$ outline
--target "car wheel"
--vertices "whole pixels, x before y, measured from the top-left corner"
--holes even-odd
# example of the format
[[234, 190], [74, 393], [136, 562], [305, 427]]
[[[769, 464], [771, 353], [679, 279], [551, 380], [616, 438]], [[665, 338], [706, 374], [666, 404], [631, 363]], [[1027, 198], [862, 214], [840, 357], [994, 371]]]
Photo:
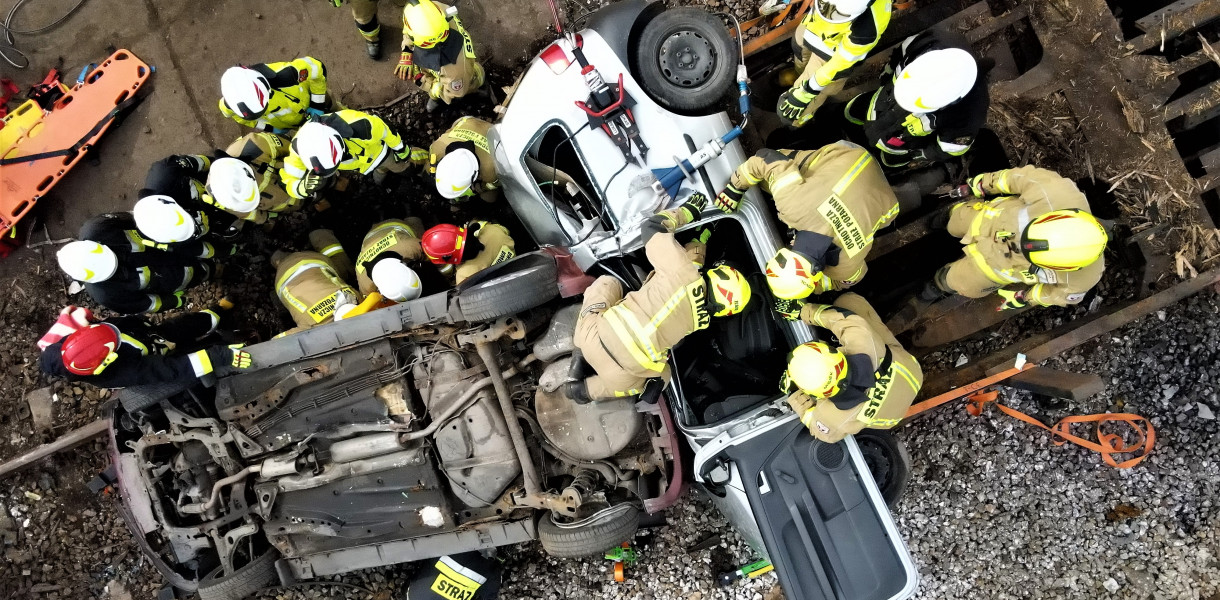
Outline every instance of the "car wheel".
[[908, 484], [910, 477], [910, 457], [905, 445], [888, 430], [866, 429], [855, 435], [855, 440], [887, 505], [891, 510], [895, 509]]
[[243, 600], [279, 580], [274, 566], [280, 554], [272, 549], [265, 552], [231, 574], [222, 576], [220, 572], [222, 567], [218, 567], [199, 581], [197, 592], [200, 600]]
[[619, 504], [600, 511], [587, 518], [571, 522], [556, 522], [553, 513], [549, 513], [542, 518], [538, 527], [539, 540], [548, 554], [557, 558], [577, 558], [598, 555], [602, 555], [605, 551], [631, 539], [639, 527], [640, 511], [634, 504]]
[[476, 275], [459, 287], [457, 294], [457, 303], [464, 319], [470, 322], [487, 321], [514, 314], [542, 305], [559, 295], [557, 267], [554, 259], [548, 255], [531, 253], [492, 267]]
[[135, 413], [157, 405], [162, 400], [189, 389], [194, 383], [170, 382], [155, 383], [128, 387], [118, 391], [118, 399], [125, 410], [129, 413]]
[[738, 56], [738, 47], [719, 18], [701, 9], [690, 7], [681, 7], [666, 10], [649, 21], [641, 32], [634, 56], [637, 76], [643, 88], [654, 101], [671, 110], [682, 113], [705, 113], [714, 108], [733, 84]]

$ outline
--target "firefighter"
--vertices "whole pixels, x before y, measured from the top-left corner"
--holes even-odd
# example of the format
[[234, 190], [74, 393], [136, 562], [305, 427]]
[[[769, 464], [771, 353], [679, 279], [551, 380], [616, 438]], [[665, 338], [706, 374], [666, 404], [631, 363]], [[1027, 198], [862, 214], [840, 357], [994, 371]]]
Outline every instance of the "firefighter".
[[842, 90], [847, 74], [876, 46], [891, 20], [892, 0], [823, 0], [815, 3], [814, 9], [808, 12], [792, 38], [796, 69], [800, 74], [791, 88], [780, 96], [777, 106], [777, 112], [783, 124], [793, 127], [800, 127], [807, 123], [826, 98]]
[[1051, 171], [1031, 166], [977, 175], [957, 195], [971, 194], [975, 199], [953, 204], [933, 225], [946, 227], [950, 235], [960, 238], [966, 256], [941, 268], [892, 323], [896, 329], [905, 329], [928, 305], [948, 295], [957, 294], [970, 298], [982, 298], [995, 293], [1001, 297], [996, 310], [1010, 310], [1029, 306], [1064, 306], [1078, 304], [1100, 280], [1105, 268], [1103, 254], [1108, 238], [1107, 232], [1091, 213], [1087, 199], [1073, 182]]
[[422, 289], [418, 274], [408, 265], [418, 263], [424, 256], [420, 240], [423, 225], [420, 219], [411, 217], [404, 220], [391, 219], [375, 224], [364, 238], [356, 261], [355, 268], [359, 292], [366, 296], [374, 292], [380, 292], [384, 297], [397, 302], [412, 300], [420, 296]]
[[662, 377], [667, 383], [671, 374], [667, 362], [669, 350], [692, 332], [708, 327], [711, 318], [738, 314], [748, 305], [751, 295], [750, 285], [741, 273], [726, 265], [715, 266], [703, 274], [707, 234], [682, 246], [672, 232], [698, 218], [707, 202], [703, 194], [693, 194], [678, 208], [658, 213], [645, 222], [641, 230], [646, 255], [654, 269], [639, 290], [624, 295], [622, 284], [612, 276], [601, 276], [586, 290], [573, 341], [597, 375], [567, 385], [566, 393], [579, 403], [640, 395], [648, 379]]
[[[158, 383], [192, 383], [202, 380], [206, 382], [253, 366], [249, 353], [234, 347], [211, 343], [213, 335], [221, 324], [232, 304], [222, 299], [221, 303], [208, 309], [172, 318], [155, 325], [140, 316], [117, 317], [94, 322], [87, 310], [76, 318], [64, 319], [64, 313], [40, 343], [40, 368], [43, 373], [106, 388], [117, 388]], [[78, 312], [77, 307], [67, 307], [68, 317]]]
[[329, 108], [325, 65], [313, 57], [302, 57], [291, 61], [230, 67], [221, 76], [221, 98], [218, 105], [222, 114], [242, 125], [261, 131], [269, 130], [282, 133], [296, 129], [307, 120], [307, 111], [325, 112]]
[[134, 221], [141, 236], [156, 249], [176, 253], [185, 253], [201, 258], [210, 258], [232, 255], [236, 250], [236, 246], [217, 236], [210, 235], [212, 221], [203, 210], [189, 211], [177, 203], [173, 198], [163, 195], [150, 195], [140, 199], [133, 208]]
[[514, 242], [506, 228], [498, 224], [475, 220], [461, 227], [450, 224], [437, 225], [427, 230], [420, 241], [425, 255], [433, 264], [441, 265], [441, 271], [446, 274], [453, 272], [456, 264], [455, 280], [459, 285], [474, 274], [494, 265], [510, 260], [516, 256]]
[[862, 297], [852, 292], [838, 297], [832, 305], [781, 301], [776, 306], [782, 316], [830, 330], [838, 341], [836, 345], [820, 341], [804, 343], [793, 350], [780, 384], [781, 391], [789, 394], [787, 401], [813, 436], [824, 442], [834, 443], [865, 428], [888, 429], [896, 426], [903, 417], [922, 386], [923, 372], [917, 360], [903, 348], [870, 304]]
[[730, 214], [736, 210], [746, 190], [757, 184], [771, 194], [781, 220], [797, 232], [790, 247], [781, 248], [767, 264], [767, 281], [776, 297], [798, 300], [811, 294], [844, 289], [859, 282], [867, 270], [866, 260], [876, 231], [892, 222], [900, 211], [897, 200], [874, 158], [860, 146], [846, 142], [838, 142], [813, 151], [762, 150], [738, 167], [716, 200], [717, 207]]
[[[366, 43], [366, 52], [370, 59], [376, 61], [381, 58], [380, 29], [377, 13], [378, 5], [377, 0], [346, 0], [351, 7], [352, 15], [359, 33]], [[344, 0], [327, 0], [337, 8], [341, 6]]]
[[423, 148], [412, 148], [379, 117], [354, 110], [345, 109], [316, 118], [300, 128], [292, 140], [289, 153], [279, 174], [289, 196], [299, 199], [312, 197], [327, 184], [337, 171], [354, 171], [367, 175], [371, 174], [375, 183], [382, 185], [389, 173], [401, 173], [413, 162], [421, 165], [428, 154]]
[[[174, 202], [184, 213], [189, 214], [195, 225], [194, 236], [208, 236], [210, 241], [231, 240], [240, 233], [243, 221], [237, 214], [225, 208], [208, 192], [206, 183], [213, 162], [212, 158], [201, 155], [173, 155], [154, 163], [147, 173], [144, 187], [136, 195], [141, 199], [153, 196], [166, 197]], [[159, 222], [148, 222], [148, 230], [141, 226], [141, 231], [150, 239], [166, 244], [186, 241], [163, 229], [164, 225]], [[142, 219], [141, 211], [134, 210], [138, 226]], [[175, 217], [172, 227], [186, 227], [187, 223], [178, 223]]]
[[442, 196], [456, 203], [477, 195], [484, 201], [491, 202], [498, 198], [500, 187], [495, 165], [487, 135], [492, 123], [473, 117], [462, 117], [445, 133], [430, 146], [429, 170], [435, 177], [436, 188]]
[[287, 139], [271, 133], [251, 133], [235, 141], [225, 151], [231, 158], [218, 158], [210, 169], [206, 189], [218, 204], [239, 218], [261, 224], [282, 214], [298, 211], [305, 205], [303, 199], [289, 197], [280, 178], [280, 170], [289, 151], [289, 143]]
[[272, 266], [276, 268], [275, 283], [277, 295], [298, 326], [280, 335], [288, 335], [340, 318], [356, 307], [362, 300], [362, 295], [348, 283], [353, 275], [351, 262], [332, 232], [328, 230], [315, 230], [309, 234], [310, 243], [314, 250], [291, 253], [277, 252], [272, 258]]
[[470, 36], [457, 16], [456, 8], [430, 0], [406, 0], [403, 16], [404, 23], [401, 58], [395, 69], [396, 76], [403, 80], [411, 79], [429, 95], [426, 111], [434, 111], [442, 100], [446, 105], [477, 90], [484, 84], [484, 71], [476, 56]]
[[844, 115], [850, 123], [861, 128], [858, 133], [866, 146], [877, 151], [886, 169], [900, 170], [948, 161], [969, 151], [980, 128], [984, 125], [989, 106], [989, 97], [985, 79], [965, 37], [936, 28], [908, 37], [894, 53], [884, 75], [884, 83], [875, 90], [858, 95], [845, 106]]
[[57, 254], [57, 260], [61, 269], [75, 280], [83, 283], [86, 291], [98, 304], [122, 314], [154, 313], [182, 307], [185, 290], [205, 282], [213, 271], [209, 261], [174, 253], [152, 249], [138, 252], [117, 251], [93, 241], [80, 240], [68, 243]]
[[410, 581], [405, 600], [494, 600], [498, 598], [501, 582], [501, 575], [498, 566], [494, 561], [484, 557], [478, 552], [468, 552], [459, 554], [442, 556], [421, 569]]
[[159, 245], [156, 241], [145, 238], [138, 229], [135, 218], [131, 212], [104, 213], [89, 219], [81, 228], [78, 234], [78, 240], [97, 242], [119, 255], [121, 260], [132, 254], [142, 254], [148, 257], [163, 257], [163, 261], [173, 262], [174, 258], [163, 256], [169, 254], [180, 258], [176, 260], [204, 258], [205, 250], [202, 243], [194, 244]]

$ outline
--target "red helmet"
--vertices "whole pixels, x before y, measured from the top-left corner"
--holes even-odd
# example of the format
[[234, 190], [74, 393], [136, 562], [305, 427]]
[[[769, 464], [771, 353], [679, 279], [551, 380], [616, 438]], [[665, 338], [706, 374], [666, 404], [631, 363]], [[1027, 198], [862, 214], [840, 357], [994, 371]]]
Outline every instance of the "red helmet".
[[118, 328], [108, 323], [99, 323], [80, 329], [66, 337], [61, 348], [61, 358], [68, 371], [74, 374], [85, 376], [99, 374], [117, 358], [117, 351], [120, 341], [120, 334]]
[[468, 232], [466, 228], [450, 224], [441, 224], [428, 229], [423, 235], [421, 242], [424, 253], [431, 262], [438, 265], [449, 264], [454, 265], [461, 264]]

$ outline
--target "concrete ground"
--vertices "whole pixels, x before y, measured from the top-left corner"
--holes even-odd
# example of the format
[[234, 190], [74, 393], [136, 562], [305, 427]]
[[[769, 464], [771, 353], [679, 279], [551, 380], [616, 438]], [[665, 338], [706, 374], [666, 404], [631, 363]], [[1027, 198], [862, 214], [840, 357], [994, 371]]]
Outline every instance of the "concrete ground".
[[[40, 203], [33, 214], [53, 238], [73, 237], [84, 220], [103, 212], [131, 209], [150, 163], [172, 153], [207, 153], [245, 133], [239, 125], [222, 117], [217, 108], [220, 75], [227, 67], [241, 63], [273, 62], [308, 55], [326, 63], [330, 90], [345, 105], [355, 108], [381, 104], [414, 88], [392, 75], [401, 38], [401, 4], [390, 0], [380, 2], [379, 18], [382, 25], [383, 60], [369, 61], [347, 7], [335, 8], [329, 0], [214, 0], [206, 2], [138, 0], [89, 0], [63, 24], [45, 35], [17, 36], [17, 46], [30, 57], [30, 68], [18, 71], [7, 64], [0, 65], [0, 77], [13, 79], [23, 90], [42, 79], [50, 68], [60, 68], [66, 81], [73, 82], [83, 65], [101, 61], [117, 48], [126, 48], [157, 70], [146, 86], [146, 100], [104, 137], [94, 163], [83, 161]], [[506, 67], [516, 63], [533, 43], [544, 36], [551, 19], [545, 3], [535, 0], [503, 0], [491, 11], [476, 1], [456, 4], [485, 62]], [[28, 2], [13, 21], [14, 28], [32, 29], [58, 18], [70, 2]], [[41, 224], [30, 241], [44, 240]], [[414, 145], [426, 145], [431, 140], [407, 140]], [[20, 226], [30, 227], [30, 216]]]

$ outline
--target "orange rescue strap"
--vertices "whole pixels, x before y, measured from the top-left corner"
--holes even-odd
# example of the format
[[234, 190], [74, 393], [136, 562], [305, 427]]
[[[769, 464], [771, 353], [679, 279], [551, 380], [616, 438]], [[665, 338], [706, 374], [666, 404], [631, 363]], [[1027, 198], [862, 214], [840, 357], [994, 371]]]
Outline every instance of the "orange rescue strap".
[[[1026, 364], [1024, 355], [1019, 354], [1013, 368], [1004, 371], [913, 405], [908, 410], [904, 418], [909, 418], [964, 396], [968, 403], [966, 410], [971, 416], [980, 416], [986, 404], [993, 403], [1001, 412], [1019, 420], [1046, 430], [1052, 434], [1052, 440], [1058, 447], [1069, 442], [1101, 454], [1105, 463], [1113, 467], [1125, 469], [1140, 464], [1152, 451], [1156, 440], [1155, 430], [1150, 421], [1139, 415], [1128, 413], [1105, 413], [1065, 417], [1049, 427], [1035, 418], [998, 402], [998, 391], [988, 387], [1012, 377], [1033, 366]], [[1104, 424], [1112, 422], [1127, 424], [1137, 440], [1127, 445], [1122, 435], [1101, 431]], [[1070, 433], [1071, 425], [1080, 423], [1096, 423], [1097, 443]], [[1120, 462], [1114, 456], [1121, 454], [1137, 454], [1131, 458]]]

